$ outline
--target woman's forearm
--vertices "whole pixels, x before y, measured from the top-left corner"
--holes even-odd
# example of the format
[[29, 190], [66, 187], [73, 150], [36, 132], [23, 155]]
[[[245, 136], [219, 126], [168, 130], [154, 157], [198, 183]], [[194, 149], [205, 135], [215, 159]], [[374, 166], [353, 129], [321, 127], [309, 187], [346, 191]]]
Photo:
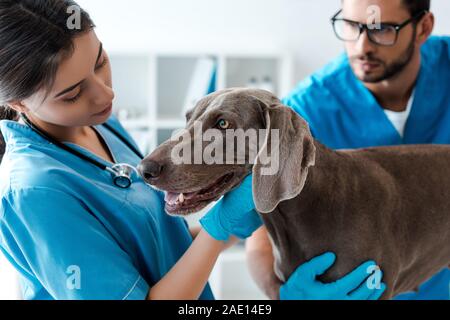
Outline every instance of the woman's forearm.
[[247, 262], [252, 277], [261, 290], [265, 293], [268, 298], [275, 300], [279, 299], [279, 290], [282, 283], [281, 282], [276, 275], [274, 271], [274, 259], [272, 246], [268, 237], [266, 228], [262, 227], [255, 232], [246, 242]]
[[148, 300], [193, 300], [198, 299], [205, 287], [209, 277], [220, 253], [233, 244], [237, 242], [234, 238], [227, 243], [222, 241], [218, 241], [214, 239], [202, 229], [198, 234], [189, 248], [181, 258], [163, 278], [155, 285], [151, 289], [148, 295]]

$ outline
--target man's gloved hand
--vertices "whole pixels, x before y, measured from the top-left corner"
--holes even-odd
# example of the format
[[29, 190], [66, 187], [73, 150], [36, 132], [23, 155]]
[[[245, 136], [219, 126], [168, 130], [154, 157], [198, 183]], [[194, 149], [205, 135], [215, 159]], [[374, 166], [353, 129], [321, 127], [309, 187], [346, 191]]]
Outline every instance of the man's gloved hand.
[[255, 205], [253, 200], [252, 187], [252, 175], [248, 175], [238, 187], [227, 194], [200, 220], [200, 223], [208, 234], [217, 240], [222, 241], [227, 241], [231, 235], [244, 239], [248, 237], [262, 225], [262, 221], [255, 209]]
[[[378, 300], [386, 289], [386, 285], [381, 282], [382, 274], [380, 269], [374, 267], [376, 262], [370, 261], [366, 262], [344, 277], [333, 283], [325, 284], [317, 280], [316, 277], [325, 273], [333, 264], [336, 258], [333, 253], [326, 253], [316, 257], [300, 266], [291, 276], [285, 284], [280, 287], [280, 300]], [[373, 274], [370, 272], [375, 270], [380, 273], [377, 278], [379, 285], [366, 279]], [[375, 285], [375, 288], [369, 288]]]

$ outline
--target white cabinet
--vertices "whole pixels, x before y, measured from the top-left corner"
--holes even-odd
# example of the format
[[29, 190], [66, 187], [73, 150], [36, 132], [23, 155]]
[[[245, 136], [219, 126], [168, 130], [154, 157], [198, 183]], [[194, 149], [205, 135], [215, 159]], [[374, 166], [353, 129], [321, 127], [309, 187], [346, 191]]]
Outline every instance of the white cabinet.
[[247, 265], [244, 244], [239, 244], [224, 252], [220, 255], [210, 277], [209, 283], [216, 299], [221, 300], [266, 300], [268, 299], [258, 287], [251, 277]]

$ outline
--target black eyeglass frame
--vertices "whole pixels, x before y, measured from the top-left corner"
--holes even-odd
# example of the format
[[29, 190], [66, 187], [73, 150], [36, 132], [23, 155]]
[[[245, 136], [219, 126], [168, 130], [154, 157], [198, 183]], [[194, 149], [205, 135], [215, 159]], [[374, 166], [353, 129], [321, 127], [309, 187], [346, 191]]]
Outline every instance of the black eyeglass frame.
[[[381, 46], [387, 46], [385, 47], [393, 46], [397, 43], [399, 34], [402, 29], [411, 23], [415, 21], [420, 21], [428, 12], [428, 10], [424, 10], [420, 12], [416, 15], [411, 18], [400, 24], [384, 23], [379, 24], [383, 27], [392, 27], [396, 32], [395, 39], [392, 44], [382, 44], [372, 39], [371, 31], [374, 29], [369, 28], [369, 25], [347, 19], [342, 18], [338, 18], [338, 15], [342, 13], [342, 8], [331, 18], [331, 24], [332, 22], [334, 32], [336, 37], [342, 41], [349, 42], [354, 42], [358, 41], [362, 33], [366, 30], [369, 40], [374, 44]], [[358, 25], [359, 29], [359, 34], [357, 39], [353, 40], [346, 40], [340, 37], [336, 30], [335, 23], [337, 21], [343, 21], [357, 25]]]

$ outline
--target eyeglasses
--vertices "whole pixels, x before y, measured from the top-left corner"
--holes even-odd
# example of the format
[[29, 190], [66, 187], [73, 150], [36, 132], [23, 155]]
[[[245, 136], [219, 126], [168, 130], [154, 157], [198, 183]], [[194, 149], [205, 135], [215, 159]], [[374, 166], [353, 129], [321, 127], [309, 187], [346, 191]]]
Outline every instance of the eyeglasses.
[[424, 10], [415, 16], [400, 24], [383, 23], [379, 24], [364, 24], [350, 20], [337, 17], [342, 12], [342, 8], [331, 19], [334, 31], [338, 39], [348, 42], [356, 42], [366, 29], [369, 40], [376, 45], [387, 46], [393, 46], [397, 41], [399, 32], [407, 25], [415, 21], [419, 21], [428, 11]]

